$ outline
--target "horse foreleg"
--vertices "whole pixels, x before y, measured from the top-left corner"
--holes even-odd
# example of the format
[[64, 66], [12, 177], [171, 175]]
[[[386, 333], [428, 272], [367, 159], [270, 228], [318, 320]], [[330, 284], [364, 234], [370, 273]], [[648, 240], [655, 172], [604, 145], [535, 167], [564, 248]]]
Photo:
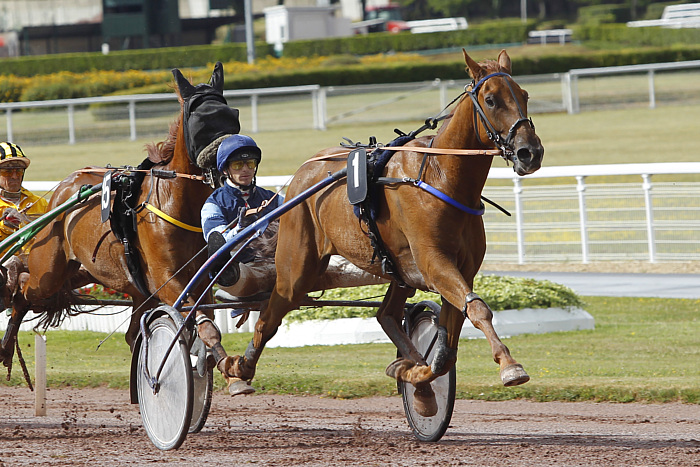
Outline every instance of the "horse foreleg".
[[499, 338], [492, 324], [493, 313], [485, 302], [480, 299], [475, 299], [467, 303], [466, 312], [467, 316], [475, 327], [483, 332], [491, 347], [493, 358], [500, 368], [500, 376], [504, 386], [513, 386], [523, 384], [529, 381], [530, 378], [521, 365], [512, 357], [508, 348]]

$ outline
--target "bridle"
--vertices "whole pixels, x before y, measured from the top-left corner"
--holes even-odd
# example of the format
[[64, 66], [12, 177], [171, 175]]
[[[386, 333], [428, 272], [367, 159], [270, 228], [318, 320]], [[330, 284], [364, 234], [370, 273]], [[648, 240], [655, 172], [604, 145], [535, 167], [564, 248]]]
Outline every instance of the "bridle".
[[[512, 78], [508, 73], [500, 72], [496, 72], [487, 75], [475, 83], [474, 81], [465, 87], [465, 93], [469, 95], [473, 103], [474, 115], [474, 125], [475, 133], [480, 143], [484, 144], [480, 136], [477, 115], [485, 128], [488, 138], [492, 141], [502, 150], [504, 155], [508, 152], [512, 154], [512, 162], [515, 162], [516, 156], [514, 153], [513, 142], [517, 128], [522, 123], [528, 122], [534, 132], [535, 128], [532, 119], [527, 117], [515, 95], [511, 82]], [[478, 99], [478, 91], [487, 79], [500, 76], [506, 77], [506, 82], [520, 114], [520, 118], [513, 123], [504, 139], [498, 131], [497, 131], [486, 115]], [[467, 89], [471, 86], [471, 90]]]

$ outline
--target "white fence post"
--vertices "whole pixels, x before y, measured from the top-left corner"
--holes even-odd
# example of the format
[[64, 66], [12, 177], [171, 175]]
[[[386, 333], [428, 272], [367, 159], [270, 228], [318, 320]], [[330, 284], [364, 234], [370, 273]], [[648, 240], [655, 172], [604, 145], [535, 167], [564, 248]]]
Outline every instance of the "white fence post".
[[647, 233], [649, 258], [649, 262], [654, 263], [656, 262], [656, 256], [655, 241], [654, 228], [653, 209], [651, 193], [652, 186], [650, 174], [642, 174], [643, 182], [642, 187], [644, 191], [646, 215]]
[[47, 357], [46, 348], [46, 338], [38, 333], [35, 333], [35, 416], [46, 416], [46, 388], [47, 384], [46, 373], [46, 361]]
[[322, 130], [326, 130], [327, 114], [327, 91], [325, 87], [320, 87], [319, 89], [312, 91], [313, 108], [314, 118], [314, 129]]
[[520, 178], [513, 178], [514, 185], [513, 189], [515, 201], [516, 221], [517, 250], [518, 252], [518, 264], [524, 264], [525, 262], [524, 256], [525, 256], [524, 236], [523, 227], [523, 215], [521, 194], [523, 190]]
[[13, 135], [12, 114], [12, 109], [7, 108], [6, 113], [6, 119], [7, 137], [7, 141], [13, 141], [14, 139]]
[[130, 100], [128, 104], [129, 117], [130, 133], [130, 140], [134, 142], [137, 138], [136, 121], [136, 110], [135, 108], [136, 104], [134, 100]]
[[258, 95], [253, 93], [250, 97], [251, 107], [251, 122], [252, 130], [251, 128], [252, 133], [258, 133]]
[[579, 205], [581, 239], [582, 257], [582, 263], [589, 263], [589, 248], [587, 232], [587, 218], [585, 194], [586, 187], [585, 184], [585, 176], [576, 176]]
[[[439, 91], [440, 105], [440, 109], [445, 109], [448, 103], [447, 90], [448, 82], [441, 80], [439, 82]], [[450, 79], [449, 84], [454, 85], [454, 81]]]
[[68, 104], [67, 107], [68, 118], [69, 132], [69, 144], [75, 144], [76, 141], [75, 137], [75, 133], [74, 110], [74, 104]]

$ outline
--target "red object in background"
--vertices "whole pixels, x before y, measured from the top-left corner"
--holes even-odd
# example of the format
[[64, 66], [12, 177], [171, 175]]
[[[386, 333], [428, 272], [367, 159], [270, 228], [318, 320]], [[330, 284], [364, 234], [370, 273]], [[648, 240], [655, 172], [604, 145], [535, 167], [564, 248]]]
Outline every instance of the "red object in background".
[[377, 19], [384, 20], [383, 26], [379, 24], [380, 28], [370, 28], [370, 32], [386, 31], [396, 33], [410, 30], [410, 28], [406, 22], [402, 18], [401, 9], [400, 5], [394, 4], [389, 4], [389, 5], [374, 7], [367, 7], [364, 19], [367, 20], [373, 20]]

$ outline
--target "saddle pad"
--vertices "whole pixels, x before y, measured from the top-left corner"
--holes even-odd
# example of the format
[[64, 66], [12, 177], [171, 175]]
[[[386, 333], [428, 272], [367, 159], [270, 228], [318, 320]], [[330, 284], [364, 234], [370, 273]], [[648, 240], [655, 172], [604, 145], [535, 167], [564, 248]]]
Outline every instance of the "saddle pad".
[[[367, 208], [367, 211], [371, 219], [376, 219], [378, 216], [378, 207], [377, 198], [378, 186], [374, 183], [382, 174], [391, 157], [397, 152], [392, 150], [378, 149], [372, 153], [368, 159], [368, 168], [367, 172], [368, 180], [368, 191], [365, 203]], [[390, 147], [403, 146], [416, 137], [409, 135], [403, 135], [396, 138], [385, 146]], [[359, 218], [360, 216], [360, 205], [353, 205], [353, 213]]]

